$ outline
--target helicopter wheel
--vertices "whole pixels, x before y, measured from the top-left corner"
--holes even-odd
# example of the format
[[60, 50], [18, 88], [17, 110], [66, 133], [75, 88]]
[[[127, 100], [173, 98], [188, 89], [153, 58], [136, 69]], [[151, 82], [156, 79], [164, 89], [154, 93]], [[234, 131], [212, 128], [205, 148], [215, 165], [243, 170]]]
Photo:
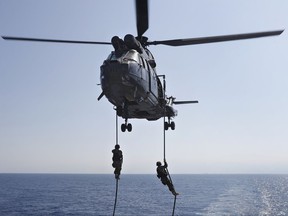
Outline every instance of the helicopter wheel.
[[121, 124], [121, 131], [124, 132], [126, 131], [126, 125], [125, 124]]
[[169, 124], [170, 123], [166, 122], [164, 124], [164, 129], [167, 130], [169, 129]]
[[132, 126], [129, 122], [129, 125], [128, 123], [126, 127], [129, 133], [130, 132], [132, 131]]
[[132, 124], [128, 123], [128, 125], [126, 121], [125, 124], [123, 124], [125, 123], [121, 124], [121, 131], [124, 132], [126, 131], [126, 128], [128, 132], [131, 132], [132, 130]]
[[169, 127], [173, 130], [175, 130], [175, 123], [172, 121], [171, 123], [167, 122], [164, 123], [164, 129], [167, 130], [169, 129]]
[[170, 124], [171, 129], [174, 130], [175, 130], [175, 123], [172, 121]]

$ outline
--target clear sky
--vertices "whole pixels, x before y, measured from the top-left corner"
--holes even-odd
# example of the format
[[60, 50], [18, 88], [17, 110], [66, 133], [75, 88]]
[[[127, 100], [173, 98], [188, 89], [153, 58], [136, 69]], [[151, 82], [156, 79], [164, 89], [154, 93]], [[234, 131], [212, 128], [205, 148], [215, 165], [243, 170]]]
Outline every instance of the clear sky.
[[[167, 94], [175, 96], [179, 100], [199, 100], [200, 104], [177, 106], [178, 115], [174, 120], [176, 124], [176, 130], [166, 132], [166, 156], [171, 173], [288, 173], [288, 46], [287, 31], [280, 36], [259, 39], [181, 47], [151, 46], [150, 50], [156, 59], [158, 74], [166, 74]], [[0, 173], [112, 173], [111, 160], [113, 148], [116, 142], [115, 129], [115, 111], [105, 97], [98, 103], [97, 98], [101, 92], [99, 73], [101, 64], [112, 50], [112, 45], [83, 45], [40, 43], [5, 41], [0, 38]], [[135, 7], [133, 0], [114, 1], [110, 0], [48, 0], [0, 0], [0, 35], [73, 40], [110, 41], [112, 36], [117, 35], [123, 38], [127, 33], [136, 34]], [[150, 2], [149, 29], [145, 34], [151, 40], [158, 40], [209, 36], [284, 29], [288, 26], [288, 0], [216, 0], [188, 0], [174, 1], [159, 0]], [[131, 120], [133, 127], [132, 133], [119, 133], [119, 142], [124, 155], [123, 173], [155, 173], [155, 162], [163, 159], [163, 119], [153, 122], [142, 120]], [[119, 125], [125, 120], [119, 118]]]

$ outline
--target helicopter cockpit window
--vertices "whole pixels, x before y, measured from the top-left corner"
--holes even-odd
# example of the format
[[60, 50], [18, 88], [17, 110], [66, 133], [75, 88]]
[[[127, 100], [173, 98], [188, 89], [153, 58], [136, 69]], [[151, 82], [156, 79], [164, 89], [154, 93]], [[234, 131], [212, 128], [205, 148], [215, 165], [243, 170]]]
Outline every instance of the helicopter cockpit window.
[[117, 59], [115, 52], [114, 51], [112, 52], [111, 53], [108, 57], [107, 60], [112, 61], [116, 60], [114, 61], [118, 60]]
[[138, 62], [146, 69], [150, 69], [148, 67], [148, 65], [145, 59], [141, 56], [139, 56], [141, 61]]
[[123, 57], [124, 60], [129, 60], [137, 62], [139, 62], [139, 58], [138, 55], [139, 55], [137, 51], [133, 50], [129, 50]]

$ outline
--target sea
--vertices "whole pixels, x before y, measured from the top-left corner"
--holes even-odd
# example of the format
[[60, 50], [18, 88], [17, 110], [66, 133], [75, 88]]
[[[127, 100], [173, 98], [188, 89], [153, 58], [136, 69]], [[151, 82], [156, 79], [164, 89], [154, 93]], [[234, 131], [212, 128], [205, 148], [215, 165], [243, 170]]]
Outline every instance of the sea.
[[[117, 187], [117, 182], [112, 174], [0, 174], [0, 216], [44, 215], [99, 216], [113, 215], [130, 216], [168, 216], [173, 214], [174, 198], [167, 186], [162, 184], [156, 175], [138, 175], [122, 174]], [[175, 216], [240, 216], [277, 216], [288, 215], [288, 175], [222, 175], [206, 174], [180, 175], [171, 175], [176, 191], [181, 194], [176, 199], [174, 212]], [[117, 199], [114, 198], [117, 191]]]

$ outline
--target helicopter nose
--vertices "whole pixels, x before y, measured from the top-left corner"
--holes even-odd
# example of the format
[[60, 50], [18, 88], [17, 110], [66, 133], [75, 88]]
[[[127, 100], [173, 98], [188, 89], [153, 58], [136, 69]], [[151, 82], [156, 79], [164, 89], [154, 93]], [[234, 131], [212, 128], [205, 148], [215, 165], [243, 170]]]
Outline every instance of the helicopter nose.
[[128, 66], [127, 64], [115, 63], [117, 62], [113, 63], [103, 64], [101, 67], [101, 83], [102, 81], [104, 82], [103, 84], [107, 83], [108, 85], [111, 84], [122, 83], [123, 77], [127, 77], [128, 71]]
[[101, 84], [102, 90], [107, 98], [111, 102], [116, 106], [121, 106], [127, 95], [130, 91], [131, 85], [129, 78], [128, 66], [127, 64], [115, 63], [109, 63], [101, 66], [101, 74], [100, 76], [101, 80]]

